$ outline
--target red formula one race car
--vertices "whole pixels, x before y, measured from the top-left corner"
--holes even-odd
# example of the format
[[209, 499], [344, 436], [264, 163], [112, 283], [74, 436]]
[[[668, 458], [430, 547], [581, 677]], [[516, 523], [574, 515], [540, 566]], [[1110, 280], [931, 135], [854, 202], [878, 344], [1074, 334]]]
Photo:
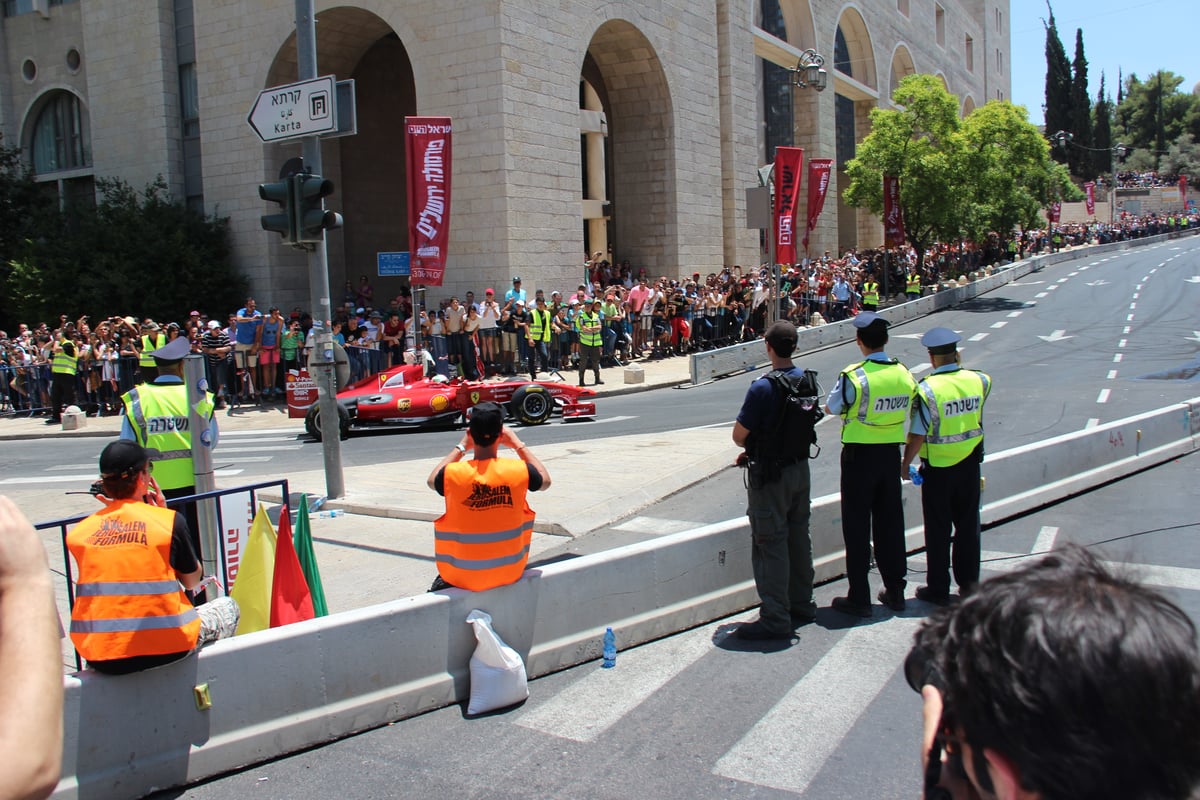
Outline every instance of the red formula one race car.
[[[340, 434], [344, 439], [353, 428], [373, 426], [454, 426], [464, 423], [471, 408], [478, 403], [492, 401], [507, 409], [510, 416], [525, 425], [544, 424], [558, 408], [564, 420], [595, 417], [595, 403], [582, 399], [596, 396], [595, 390], [561, 382], [512, 379], [500, 382], [425, 377], [425, 368], [418, 364], [397, 366], [348, 386], [337, 394]], [[320, 408], [314, 403], [305, 417], [305, 427], [310, 436], [321, 440]]]

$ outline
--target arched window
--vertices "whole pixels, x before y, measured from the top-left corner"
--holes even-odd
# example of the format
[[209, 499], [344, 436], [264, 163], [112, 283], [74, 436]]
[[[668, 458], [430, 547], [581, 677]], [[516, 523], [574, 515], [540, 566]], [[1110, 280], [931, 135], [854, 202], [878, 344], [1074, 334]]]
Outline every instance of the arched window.
[[[776, 147], [793, 145], [793, 101], [790, 71], [763, 59], [763, 101], [766, 154], [764, 159], [768, 162], [773, 161]], [[787, 41], [787, 30], [778, 0], [762, 0], [760, 10], [763, 31]]]
[[80, 169], [90, 165], [90, 155], [85, 133], [84, 117], [79, 100], [73, 93], [58, 90], [47, 99], [39, 113], [33, 129], [31, 148], [34, 171], [39, 175], [61, 171]]

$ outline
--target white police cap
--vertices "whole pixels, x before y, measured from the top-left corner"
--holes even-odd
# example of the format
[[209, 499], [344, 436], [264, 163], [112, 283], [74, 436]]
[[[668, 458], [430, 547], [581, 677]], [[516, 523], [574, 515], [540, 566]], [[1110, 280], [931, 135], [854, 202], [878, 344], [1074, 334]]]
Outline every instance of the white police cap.
[[163, 346], [149, 353], [156, 361], [177, 361], [186, 357], [189, 353], [191, 349], [190, 343], [188, 339], [182, 336], [174, 339]]
[[937, 350], [941, 349], [945, 352], [950, 352], [954, 350], [957, 342], [961, 341], [961, 336], [951, 329], [944, 327], [934, 327], [924, 334], [920, 340], [922, 345], [930, 350]]

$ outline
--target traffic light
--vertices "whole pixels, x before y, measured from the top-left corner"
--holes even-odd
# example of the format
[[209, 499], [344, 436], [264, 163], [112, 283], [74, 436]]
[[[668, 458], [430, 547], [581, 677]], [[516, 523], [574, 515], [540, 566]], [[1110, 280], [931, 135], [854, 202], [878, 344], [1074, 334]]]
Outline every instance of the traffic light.
[[318, 243], [323, 241], [324, 231], [341, 227], [342, 223], [342, 216], [336, 212], [324, 210], [323, 198], [333, 193], [334, 185], [332, 181], [313, 174], [301, 173], [293, 176], [294, 185], [293, 212], [295, 216], [294, 223], [297, 243]]
[[297, 232], [293, 207], [292, 179], [288, 178], [279, 182], [269, 183], [259, 185], [260, 198], [280, 204], [281, 212], [261, 215], [261, 225], [264, 230], [278, 232], [286, 244], [293, 245], [297, 243]]

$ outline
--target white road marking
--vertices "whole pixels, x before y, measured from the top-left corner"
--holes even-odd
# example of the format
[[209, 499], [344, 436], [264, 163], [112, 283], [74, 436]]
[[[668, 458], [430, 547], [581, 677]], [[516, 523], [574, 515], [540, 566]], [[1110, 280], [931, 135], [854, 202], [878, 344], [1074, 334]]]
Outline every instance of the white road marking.
[[1085, 424], [1085, 429], [1088, 429], [1097, 427], [1100, 421], [1099, 418], [1089, 418]]
[[1104, 404], [1108, 401], [1110, 394], [1110, 389], [1105, 388], [1100, 391], [1097, 398], [1096, 402], [1100, 404]]
[[294, 436], [283, 436], [252, 438], [238, 438], [232, 441], [226, 433], [222, 432], [220, 437], [222, 442], [229, 441], [232, 443], [239, 445], [255, 443], [265, 443], [272, 442], [279, 443], [286, 442], [300, 445], [304, 444]]
[[593, 741], [690, 665], [713, 650], [712, 626], [703, 626], [689, 632], [657, 641], [651, 646], [630, 649], [619, 653], [617, 668], [603, 669], [599, 667], [546, 701], [520, 715], [515, 721], [517, 725], [563, 738], [582, 742]]
[[1129, 309], [1132, 310], [1136, 309], [1137, 305], [1136, 302], [1131, 302], [1129, 305]]
[[989, 334], [985, 332], [981, 332], [974, 335], [970, 337], [968, 341], [976, 342], [981, 341], [986, 338]]
[[1007, 321], [1002, 320], [996, 322], [991, 325], [991, 328], [995, 329], [999, 329], [1004, 327], [1008, 324]]
[[1113, 363], [1120, 363], [1123, 359], [1123, 354], [1119, 353], [1114, 354]]
[[[1078, 275], [1078, 271], [1073, 272], [1069, 273], [1068, 277], [1074, 277]], [[1064, 281], [1059, 281], [1062, 282]]]
[[916, 375], [930, 369], [932, 366], [930, 363], [924, 362], [911, 367], [909, 370], [911, 374]]
[[1136, 292], [1132, 294], [1132, 299], [1135, 300], [1139, 299], [1140, 293], [1141, 292]]
[[1120, 339], [1118, 343], [1118, 347], [1121, 348], [1125, 348], [1127, 344], [1127, 340], [1125, 339]]
[[1054, 543], [1059, 531], [1059, 527], [1049, 526], [1042, 526], [1037, 536], [1034, 544], [1031, 550], [1031, 554], [1037, 554], [1049, 552], [1053, 549]]
[[264, 446], [242, 447], [224, 447], [219, 444], [214, 451], [214, 456], [223, 456], [227, 454], [238, 453], [252, 453], [275, 452], [299, 450], [303, 448], [304, 444], [296, 444], [288, 446]]
[[1019, 310], [1011, 312], [1007, 315], [1009, 319], [1016, 318], [1022, 315], [1023, 312]]
[[1057, 289], [1059, 287], [1056, 285], [1052, 285], [1047, 287], [1047, 291], [1053, 291]]
[[1117, 370], [1110, 370], [1107, 375], [1107, 380], [1113, 380], [1117, 378], [1118, 372]]
[[1127, 335], [1131, 333], [1131, 326], [1125, 326], [1123, 329], [1123, 334]]
[[[85, 482], [89, 484], [98, 478], [95, 471], [84, 474], [21, 477], [0, 479], [0, 485], [29, 485], [63, 483], [72, 483]], [[226, 477], [240, 474], [245, 471], [241, 469], [221, 469], [213, 471], [215, 476]]]
[[1046, 297], [1048, 293], [1044, 291], [1035, 295], [1036, 298], [1042, 298]]
[[1070, 280], [1067, 278], [1061, 278], [1055, 283], [1062, 284]]
[[1135, 286], [1135, 291], [1141, 291], [1144, 285], [1140, 283]]
[[[884, 624], [852, 627], [785, 696], [735, 745], [719, 759], [713, 770], [716, 775], [799, 793], [805, 790], [884, 686], [891, 680], [909, 649], [920, 620], [896, 616]], [[611, 696], [603, 699], [604, 703], [612, 702]], [[589, 706], [587, 714], [595, 713]]]
[[1127, 321], [1133, 321], [1133, 320], [1135, 316], [1134, 314], [1130, 314], [1128, 315], [1127, 316]]
[[257, 429], [249, 431], [221, 431], [222, 438], [231, 437], [237, 437], [260, 436], [278, 434], [290, 434], [294, 436], [299, 435], [303, 432], [295, 427], [291, 428]]
[[96, 461], [91, 463], [68, 465], [58, 465], [45, 468], [45, 471], [57, 471], [98, 469]]

